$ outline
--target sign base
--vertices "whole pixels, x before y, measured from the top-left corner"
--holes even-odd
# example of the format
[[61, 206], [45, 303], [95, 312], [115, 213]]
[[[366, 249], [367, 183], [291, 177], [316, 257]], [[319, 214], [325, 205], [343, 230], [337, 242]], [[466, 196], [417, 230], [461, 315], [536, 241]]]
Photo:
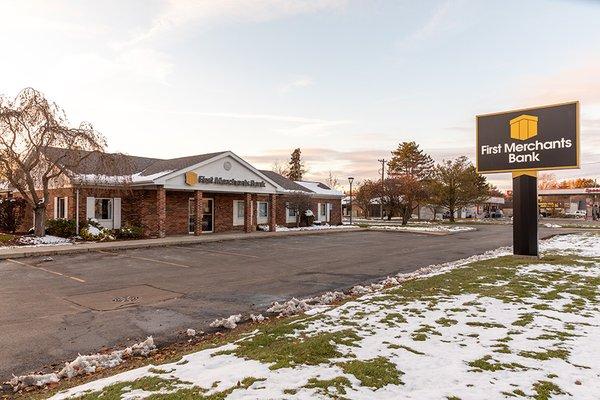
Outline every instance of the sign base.
[[537, 188], [537, 171], [531, 172], [513, 172], [513, 252], [516, 255], [529, 256], [539, 256], [538, 243], [538, 211]]

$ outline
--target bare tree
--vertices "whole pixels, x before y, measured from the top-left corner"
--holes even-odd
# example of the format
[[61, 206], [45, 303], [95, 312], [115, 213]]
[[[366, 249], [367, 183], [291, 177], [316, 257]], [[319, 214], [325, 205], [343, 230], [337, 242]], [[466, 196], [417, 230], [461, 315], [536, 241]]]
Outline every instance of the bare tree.
[[370, 217], [370, 211], [373, 199], [379, 198], [380, 186], [378, 182], [374, 182], [370, 180], [365, 180], [359, 185], [355, 192], [353, 201], [357, 205], [363, 210], [363, 216], [366, 218]]
[[[104, 137], [88, 123], [82, 123], [76, 128], [70, 127], [63, 110], [54, 103], [49, 101], [39, 92], [31, 88], [26, 88], [13, 99], [0, 97], [0, 176], [5, 177], [9, 184], [16, 189], [33, 209], [35, 217], [35, 234], [43, 237], [45, 228], [45, 210], [49, 200], [49, 187], [66, 176], [67, 171], [71, 171], [92, 154], [102, 151], [106, 144]], [[55, 157], [48, 157], [45, 151], [49, 148], [59, 148], [72, 151], [58, 152]]]
[[490, 195], [490, 188], [484, 176], [477, 173], [476, 169], [468, 160], [464, 155], [454, 160], [447, 160], [436, 166], [434, 170], [434, 176], [431, 182], [432, 193], [431, 198], [433, 204], [446, 208], [449, 211], [451, 223], [455, 221], [454, 215], [456, 211], [468, 206], [478, 204], [485, 201]]
[[539, 190], [540, 189], [553, 189], [558, 187], [558, 183], [556, 177], [556, 175], [552, 173], [540, 173], [537, 181]]
[[328, 176], [328, 177], [325, 182], [326, 182], [327, 186], [328, 186], [333, 189], [337, 189], [340, 187], [340, 183], [338, 177], [335, 175], [334, 175], [332, 171], [329, 171]]
[[286, 176], [289, 174], [289, 169], [286, 163], [282, 163], [278, 158], [277, 160], [275, 160], [271, 166], [271, 171], [278, 173], [279, 175]]
[[299, 191], [295, 191], [286, 195], [287, 205], [288, 210], [295, 212], [296, 218], [296, 227], [300, 226], [301, 217], [306, 211], [310, 209], [312, 200], [310, 195], [305, 192]]

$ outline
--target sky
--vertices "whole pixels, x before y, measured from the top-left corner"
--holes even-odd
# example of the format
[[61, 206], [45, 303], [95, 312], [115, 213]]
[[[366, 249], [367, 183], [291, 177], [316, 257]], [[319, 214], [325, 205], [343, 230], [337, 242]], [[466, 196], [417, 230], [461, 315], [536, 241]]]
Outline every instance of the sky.
[[[14, 97], [23, 87], [35, 87], [62, 107], [73, 125], [89, 120], [107, 139], [109, 150], [144, 156], [167, 158], [225, 150], [230, 150], [261, 168], [270, 168], [274, 161], [287, 162], [292, 149], [301, 147], [310, 179], [324, 179], [330, 172], [346, 185], [348, 175], [359, 181], [380, 176], [378, 158], [387, 158], [400, 142], [414, 140], [437, 161], [475, 153], [475, 114], [577, 100], [581, 102], [582, 169], [556, 172], [558, 179], [600, 176], [600, 1], [578, 0], [479, 1], [475, 0], [418, 1], [288, 0], [200, 0], [0, 1], [0, 95]], [[510, 189], [510, 174], [492, 174], [487, 178], [502, 189]]]

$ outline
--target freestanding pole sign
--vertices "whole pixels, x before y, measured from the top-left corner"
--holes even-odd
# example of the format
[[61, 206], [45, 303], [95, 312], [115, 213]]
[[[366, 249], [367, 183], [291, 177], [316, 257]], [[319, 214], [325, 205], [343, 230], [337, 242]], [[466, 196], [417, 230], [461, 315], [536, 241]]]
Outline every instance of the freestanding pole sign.
[[514, 254], [538, 256], [537, 223], [538, 219], [537, 196], [537, 171], [542, 170], [580, 168], [579, 119], [579, 102], [559, 104], [476, 116], [477, 164], [477, 172], [484, 174], [489, 173], [512, 172], [513, 180], [513, 234]]

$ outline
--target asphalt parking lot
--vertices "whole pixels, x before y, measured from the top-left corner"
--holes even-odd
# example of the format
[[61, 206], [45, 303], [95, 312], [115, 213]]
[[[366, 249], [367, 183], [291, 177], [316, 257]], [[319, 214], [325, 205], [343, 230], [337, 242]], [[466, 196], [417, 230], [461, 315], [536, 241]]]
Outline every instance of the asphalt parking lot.
[[[113, 252], [108, 251], [56, 256], [47, 261], [42, 257], [0, 261], [0, 379], [4, 380], [12, 375], [33, 371], [50, 364], [63, 362], [82, 354], [94, 353], [104, 347], [119, 347], [153, 335], [159, 344], [180, 339], [187, 328], [201, 329], [218, 317], [264, 310], [272, 301], [309, 296], [330, 290], [342, 289], [400, 272], [410, 272], [424, 266], [463, 258], [512, 243], [512, 225], [480, 225], [477, 231], [445, 236], [436, 236], [399, 232], [342, 232], [334, 234], [264, 238]], [[557, 231], [540, 227], [540, 237]]]

